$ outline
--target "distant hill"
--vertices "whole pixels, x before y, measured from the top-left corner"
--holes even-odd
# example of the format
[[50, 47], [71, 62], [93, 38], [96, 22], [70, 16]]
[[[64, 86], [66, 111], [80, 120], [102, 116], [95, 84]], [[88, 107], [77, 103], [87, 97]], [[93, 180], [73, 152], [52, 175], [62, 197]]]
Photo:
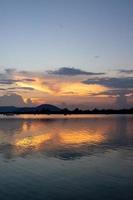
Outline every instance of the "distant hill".
[[5, 112], [3, 113], [10, 112], [15, 112], [16, 111], [16, 107], [12, 106], [0, 106], [0, 112]]
[[65, 114], [63, 115], [72, 114], [133, 114], [133, 108], [127, 109], [114, 110], [112, 109], [101, 109], [85, 110], [81, 110], [77, 108], [73, 110], [68, 110], [67, 108], [63, 109], [60, 109], [59, 107], [49, 104], [43, 104], [36, 107], [22, 107], [6, 106], [0, 107], [0, 114], [10, 115], [15, 114]]
[[36, 107], [36, 110], [39, 111], [43, 111], [48, 110], [52, 112], [58, 112], [62, 110], [56, 106], [49, 104], [43, 104], [41, 105]]
[[8, 106], [0, 107], [0, 113], [43, 113], [47, 112], [45, 113], [50, 112], [59, 112], [62, 110], [56, 106], [49, 104], [43, 104], [41, 105], [40, 105], [36, 107], [20, 107]]

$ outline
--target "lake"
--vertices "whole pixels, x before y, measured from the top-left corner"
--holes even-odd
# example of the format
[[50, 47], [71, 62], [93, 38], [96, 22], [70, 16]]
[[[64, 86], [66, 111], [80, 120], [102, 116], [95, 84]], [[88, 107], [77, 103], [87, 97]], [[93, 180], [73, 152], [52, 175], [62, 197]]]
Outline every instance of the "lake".
[[0, 200], [84, 200], [129, 200], [133, 199], [133, 115], [73, 115], [69, 116], [53, 115], [25, 115], [21, 116], [0, 116]]

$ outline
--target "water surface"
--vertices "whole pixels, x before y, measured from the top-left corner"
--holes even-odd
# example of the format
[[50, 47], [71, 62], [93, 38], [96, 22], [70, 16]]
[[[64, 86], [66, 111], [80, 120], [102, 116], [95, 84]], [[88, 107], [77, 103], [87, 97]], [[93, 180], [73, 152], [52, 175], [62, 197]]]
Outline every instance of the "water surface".
[[29, 115], [5, 117], [0, 116], [0, 200], [13, 200], [17, 199], [32, 200], [69, 200], [73, 199], [80, 200], [98, 200], [102, 199], [111, 200], [129, 200], [133, 199], [133, 192], [132, 188], [133, 184], [133, 124], [133, 116], [129, 115], [73, 115], [69, 116], [43, 115], [35, 116]]

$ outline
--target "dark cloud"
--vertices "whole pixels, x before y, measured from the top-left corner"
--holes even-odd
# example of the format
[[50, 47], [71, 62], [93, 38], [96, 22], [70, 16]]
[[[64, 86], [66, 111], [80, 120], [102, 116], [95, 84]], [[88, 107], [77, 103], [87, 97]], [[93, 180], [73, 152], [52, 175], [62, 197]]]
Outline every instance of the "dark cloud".
[[19, 82], [32, 82], [36, 80], [32, 79], [26, 78], [24, 79], [15, 80], [13, 79], [0, 79], [0, 84], [3, 85], [9, 85]]
[[21, 70], [22, 71], [17, 71], [18, 74], [24, 76], [33, 77], [31, 76], [35, 75], [35, 73], [31, 71]]
[[133, 74], [133, 69], [129, 70], [119, 70], [120, 73], [127, 74]]
[[119, 109], [122, 108], [127, 108], [132, 106], [127, 102], [128, 95], [133, 95], [133, 78], [131, 77], [115, 78], [111, 78], [107, 77], [109, 78], [101, 78], [93, 79], [89, 79], [83, 82], [83, 83], [88, 84], [99, 84], [111, 88], [106, 91], [102, 92], [101, 92], [97, 94], [93, 93], [92, 96], [95, 96], [106, 95], [110, 97], [112, 97], [111, 96], [116, 98], [115, 107]]
[[35, 81], [35, 79], [29, 78], [25, 78], [20, 81], [33, 82]]
[[16, 71], [16, 69], [14, 68], [6, 68], [5, 71], [7, 74], [14, 74]]
[[103, 92], [97, 93], [99, 94], [93, 94], [96, 95], [118, 95], [125, 94], [123, 95], [132, 94], [133, 93], [133, 89], [111, 89], [113, 90], [108, 90]]
[[133, 77], [127, 77], [113, 78], [107, 77], [109, 78], [99, 78], [89, 79], [82, 82], [85, 84], [97, 84], [112, 88], [133, 88]]
[[8, 88], [8, 90], [34, 90], [34, 88], [30, 87], [12, 87]]
[[[6, 68], [5, 70], [4, 68], [3, 74], [1, 71], [0, 76], [0, 80], [1, 84], [13, 84], [15, 82], [22, 82], [20, 81], [32, 82], [36, 80], [31, 77], [33, 77], [33, 73], [28, 71], [18, 71], [14, 68]], [[15, 79], [14, 81], [14, 77], [17, 75], [17, 76], [21, 78], [17, 80]]]
[[105, 92], [96, 93], [92, 94], [93, 98], [95, 96], [99, 97], [97, 96], [106, 95], [110, 98], [113, 97], [115, 97], [116, 100], [114, 104], [114, 107], [120, 109], [125, 108], [129, 108], [133, 106], [128, 102], [128, 97], [130, 94], [130, 98], [133, 94], [133, 89], [112, 89], [114, 90], [103, 91]]
[[17, 82], [17, 80], [9, 79], [0, 79], [0, 84], [3, 85], [10, 85]]
[[104, 73], [96, 73], [84, 71], [76, 68], [62, 67], [64, 68], [57, 69], [59, 70], [52, 71], [48, 71], [48, 74], [57, 75], [73, 76], [80, 75], [104, 75]]
[[97, 55], [93, 57], [97, 59], [101, 57]]

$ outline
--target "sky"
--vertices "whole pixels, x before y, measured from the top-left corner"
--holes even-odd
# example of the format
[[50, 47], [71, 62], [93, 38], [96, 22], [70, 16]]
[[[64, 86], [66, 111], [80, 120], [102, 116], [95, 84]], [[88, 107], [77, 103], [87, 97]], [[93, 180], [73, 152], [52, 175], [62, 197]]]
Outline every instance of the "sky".
[[37, 105], [43, 103], [50, 103], [65, 107], [73, 108], [77, 106], [81, 108], [131, 107], [133, 102], [133, 11], [133, 0], [22, 0], [0, 0], [0, 105], [15, 105], [19, 106], [24, 105]]

